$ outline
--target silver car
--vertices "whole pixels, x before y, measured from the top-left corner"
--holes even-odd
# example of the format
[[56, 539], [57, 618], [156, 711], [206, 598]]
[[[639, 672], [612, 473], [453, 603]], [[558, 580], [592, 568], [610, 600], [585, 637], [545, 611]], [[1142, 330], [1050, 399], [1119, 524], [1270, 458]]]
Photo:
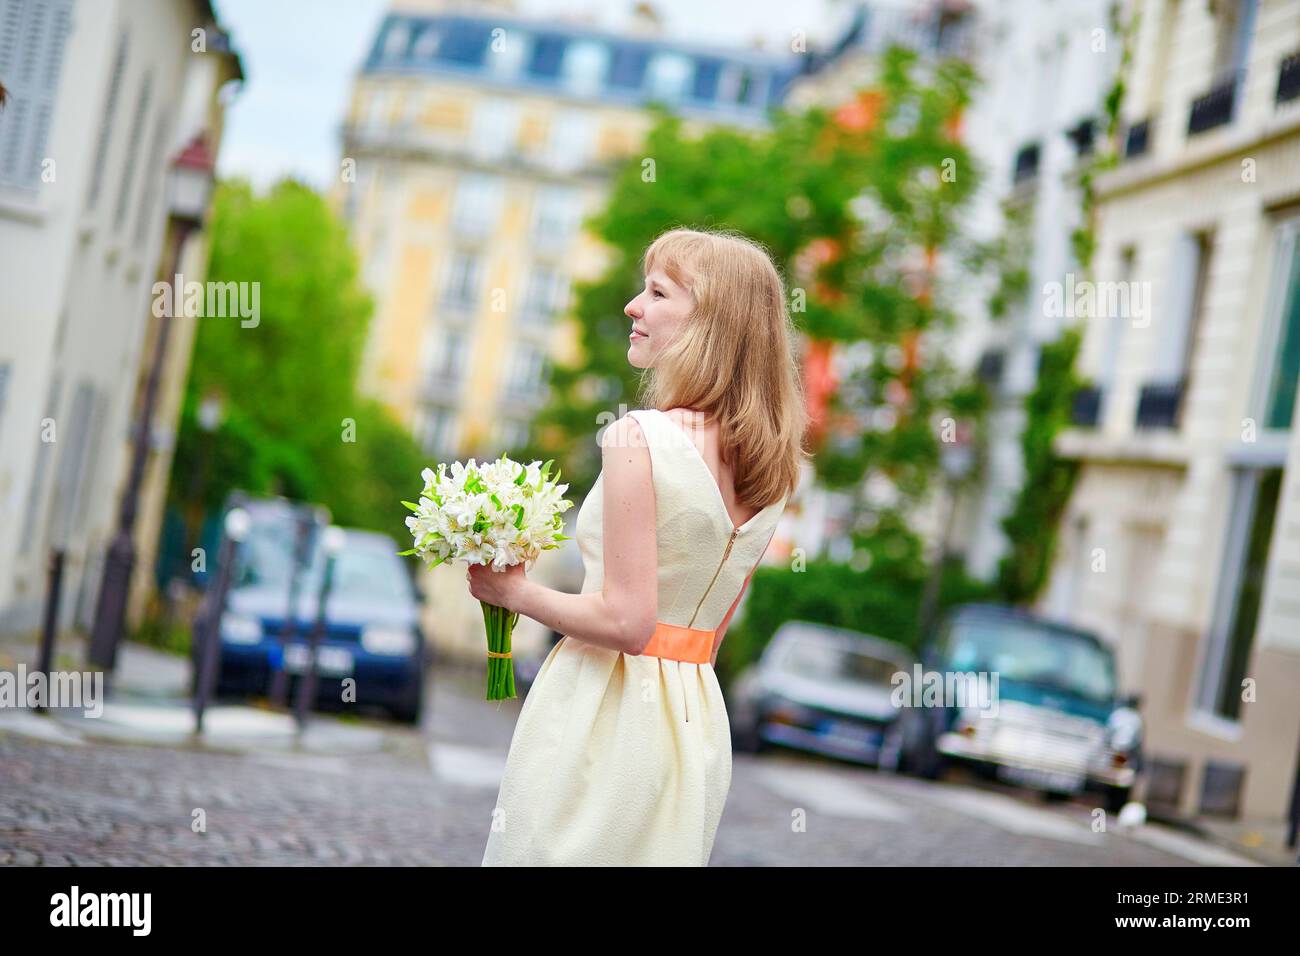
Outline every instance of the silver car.
[[757, 663], [741, 673], [730, 689], [728, 707], [734, 749], [755, 753], [775, 744], [873, 765], [878, 762], [881, 742], [889, 725], [896, 719], [899, 710], [891, 704], [892, 678], [899, 671], [910, 671], [915, 658], [899, 644], [856, 631], [803, 621], [788, 621], [778, 629]]

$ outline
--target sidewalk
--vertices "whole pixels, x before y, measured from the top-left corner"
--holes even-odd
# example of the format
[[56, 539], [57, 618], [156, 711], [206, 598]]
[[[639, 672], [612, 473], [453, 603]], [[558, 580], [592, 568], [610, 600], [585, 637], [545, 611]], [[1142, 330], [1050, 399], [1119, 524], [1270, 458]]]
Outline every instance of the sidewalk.
[[1201, 817], [1186, 822], [1187, 826], [1199, 836], [1264, 864], [1272, 866], [1296, 867], [1300, 856], [1300, 847], [1290, 848], [1286, 847], [1287, 826], [1285, 821], [1257, 821], [1212, 819]]
[[[291, 714], [264, 706], [222, 703], [209, 705], [205, 710], [202, 734], [195, 734], [196, 721], [189, 692], [190, 660], [144, 645], [125, 641], [119, 649], [117, 666], [99, 716], [90, 716], [96, 708], [52, 708], [43, 714], [25, 706], [0, 708], [0, 730], [75, 745], [103, 741], [243, 753], [306, 753], [320, 755], [350, 755], [420, 747], [419, 731], [355, 717], [311, 713], [301, 734]], [[0, 642], [0, 670], [15, 673], [21, 663], [29, 674], [36, 667], [40, 645], [21, 638]], [[70, 636], [61, 638], [55, 656], [56, 670], [86, 672], [84, 639]]]

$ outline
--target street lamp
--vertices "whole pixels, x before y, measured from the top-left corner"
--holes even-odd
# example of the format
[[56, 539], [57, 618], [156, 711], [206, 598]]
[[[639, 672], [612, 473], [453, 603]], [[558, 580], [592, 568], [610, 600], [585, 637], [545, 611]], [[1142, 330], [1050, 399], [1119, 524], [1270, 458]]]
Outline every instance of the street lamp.
[[943, 571], [948, 557], [960, 483], [970, 472], [974, 464], [974, 453], [969, 422], [954, 422], [951, 440], [946, 435], [940, 445], [940, 466], [945, 479], [946, 512], [941, 532], [939, 552], [926, 581], [919, 613], [918, 631], [921, 642], [926, 642], [935, 615]]
[[[166, 352], [173, 316], [170, 311], [160, 319], [142, 406], [133, 428], [131, 466], [126, 486], [120, 501], [117, 528], [106, 557], [88, 655], [89, 665], [104, 669], [107, 680], [115, 666], [117, 649], [123, 633], [132, 571], [136, 560], [133, 532], [149, 449], [154, 413], [165, 365]], [[166, 189], [172, 240], [166, 277], [169, 282], [178, 274], [183, 245], [190, 234], [200, 227], [209, 204], [213, 182], [215, 163], [203, 134], [199, 134], [178, 155], [169, 168]], [[182, 290], [172, 288], [172, 306], [181, 299]]]

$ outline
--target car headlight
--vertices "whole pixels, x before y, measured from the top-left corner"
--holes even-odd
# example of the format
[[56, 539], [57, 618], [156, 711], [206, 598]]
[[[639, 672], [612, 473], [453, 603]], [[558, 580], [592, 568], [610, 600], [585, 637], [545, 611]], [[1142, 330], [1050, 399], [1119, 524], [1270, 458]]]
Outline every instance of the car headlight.
[[416, 636], [412, 630], [408, 628], [385, 626], [370, 626], [363, 630], [361, 641], [362, 647], [371, 653], [387, 655], [410, 655], [416, 650]]
[[223, 640], [235, 644], [256, 644], [262, 639], [263, 631], [261, 622], [256, 617], [230, 612], [226, 612], [221, 619], [221, 635]]
[[1109, 746], [1113, 749], [1123, 751], [1134, 749], [1140, 741], [1142, 732], [1142, 720], [1138, 712], [1132, 708], [1122, 707], [1112, 711], [1107, 723], [1107, 737]]

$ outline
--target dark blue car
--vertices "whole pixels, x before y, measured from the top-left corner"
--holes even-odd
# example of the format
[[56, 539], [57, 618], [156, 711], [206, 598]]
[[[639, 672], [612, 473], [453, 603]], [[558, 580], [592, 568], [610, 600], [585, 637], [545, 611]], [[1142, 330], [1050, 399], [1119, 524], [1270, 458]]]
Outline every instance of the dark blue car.
[[[420, 722], [428, 653], [419, 624], [420, 599], [396, 542], [385, 534], [338, 528], [344, 538], [335, 560], [323, 631], [317, 647], [317, 710], [382, 710], [403, 723]], [[218, 696], [268, 696], [276, 669], [285, 669], [290, 702], [294, 701], [300, 676], [306, 672], [310, 635], [316, 621], [326, 561], [321, 532], [314, 534], [305, 571], [301, 574], [295, 619], [286, 633], [295, 533], [292, 514], [278, 502], [251, 502], [243, 506], [254, 520], [242, 548], [220, 626], [221, 660], [216, 692]]]

